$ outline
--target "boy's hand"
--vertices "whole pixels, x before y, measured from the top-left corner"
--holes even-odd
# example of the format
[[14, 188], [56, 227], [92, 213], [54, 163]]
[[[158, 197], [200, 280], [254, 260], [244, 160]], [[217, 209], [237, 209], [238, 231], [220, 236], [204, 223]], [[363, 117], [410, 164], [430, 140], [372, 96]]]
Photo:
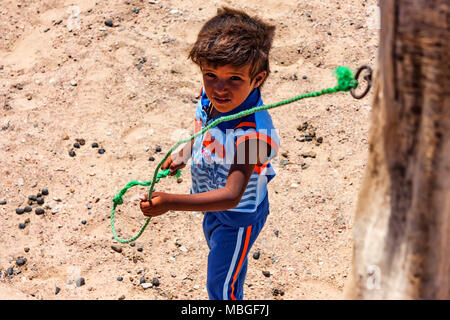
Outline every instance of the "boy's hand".
[[140, 204], [140, 208], [144, 215], [150, 217], [155, 217], [163, 214], [169, 211], [168, 204], [168, 194], [161, 192], [153, 192], [151, 201], [147, 201], [147, 194], [140, 197], [141, 201]]
[[163, 170], [170, 169], [170, 174], [168, 175], [172, 176], [175, 175], [178, 169], [183, 169], [186, 165], [186, 163], [182, 157], [177, 153], [175, 154], [171, 154], [166, 160], [161, 167]]

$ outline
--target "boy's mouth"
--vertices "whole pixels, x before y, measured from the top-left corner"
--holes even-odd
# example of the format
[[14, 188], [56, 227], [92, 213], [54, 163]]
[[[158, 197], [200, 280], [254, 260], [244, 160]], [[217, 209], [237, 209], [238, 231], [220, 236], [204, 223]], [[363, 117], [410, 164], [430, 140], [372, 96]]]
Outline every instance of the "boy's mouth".
[[213, 97], [214, 101], [218, 103], [219, 104], [225, 104], [230, 102], [232, 100], [228, 98], [225, 98]]

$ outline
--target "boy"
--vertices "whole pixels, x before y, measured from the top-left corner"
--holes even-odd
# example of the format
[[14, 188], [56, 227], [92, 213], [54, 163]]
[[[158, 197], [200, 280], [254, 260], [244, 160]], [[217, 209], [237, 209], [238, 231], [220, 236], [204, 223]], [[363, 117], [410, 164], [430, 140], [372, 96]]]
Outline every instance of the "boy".
[[[151, 201], [147, 201], [146, 196], [141, 197], [141, 209], [146, 216], [157, 216], [171, 210], [204, 212], [203, 229], [210, 252], [208, 257], [207, 290], [210, 299], [243, 299], [243, 286], [247, 269], [247, 255], [265, 223], [269, 210], [267, 183], [276, 175], [269, 161], [278, 154], [279, 140], [267, 111], [260, 111], [248, 116], [223, 122], [184, 146], [180, 152], [170, 155], [161, 168], [170, 169], [173, 176], [177, 169], [185, 168], [187, 160], [192, 157], [191, 171], [192, 185], [189, 195], [171, 194], [153, 191]], [[217, 118], [237, 113], [253, 107], [263, 105], [260, 88], [269, 74], [269, 55], [275, 28], [238, 10], [223, 8], [216, 16], [207, 21], [201, 30], [189, 56], [199, 66], [203, 76], [203, 86], [195, 117], [195, 131], [197, 132]]]

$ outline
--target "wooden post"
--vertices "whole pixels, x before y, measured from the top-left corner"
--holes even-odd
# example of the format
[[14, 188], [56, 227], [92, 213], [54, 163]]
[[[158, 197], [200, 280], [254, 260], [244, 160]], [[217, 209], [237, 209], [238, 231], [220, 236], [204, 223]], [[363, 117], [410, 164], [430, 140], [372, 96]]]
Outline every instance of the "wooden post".
[[359, 197], [354, 225], [353, 271], [350, 282], [345, 291], [346, 297], [352, 299], [450, 299], [450, 66], [450, 0], [383, 0], [381, 4], [381, 22], [379, 68], [375, 76], [375, 88], [369, 137], [369, 158]]

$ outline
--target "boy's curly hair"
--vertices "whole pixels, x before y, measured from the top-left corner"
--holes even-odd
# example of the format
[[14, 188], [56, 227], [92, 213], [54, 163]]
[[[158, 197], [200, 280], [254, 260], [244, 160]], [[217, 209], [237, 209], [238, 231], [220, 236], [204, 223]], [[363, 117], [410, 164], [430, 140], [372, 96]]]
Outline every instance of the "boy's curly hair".
[[188, 57], [195, 63], [200, 66], [204, 63], [210, 64], [216, 66], [220, 66], [229, 64], [238, 67], [248, 64], [250, 64], [250, 77], [252, 81], [259, 72], [266, 71], [267, 75], [261, 85], [262, 86], [270, 72], [269, 63], [269, 52], [271, 48], [274, 35], [275, 27], [264, 22], [256, 17], [251, 17], [242, 11], [233, 9], [227, 7], [223, 7], [216, 16], [207, 21], [200, 31], [196, 41], [191, 50]]

